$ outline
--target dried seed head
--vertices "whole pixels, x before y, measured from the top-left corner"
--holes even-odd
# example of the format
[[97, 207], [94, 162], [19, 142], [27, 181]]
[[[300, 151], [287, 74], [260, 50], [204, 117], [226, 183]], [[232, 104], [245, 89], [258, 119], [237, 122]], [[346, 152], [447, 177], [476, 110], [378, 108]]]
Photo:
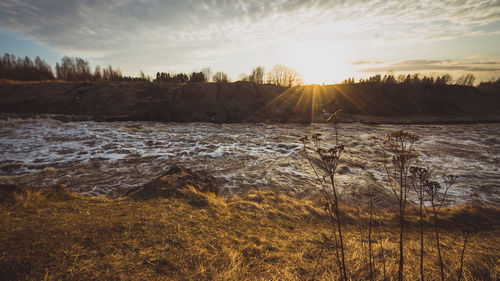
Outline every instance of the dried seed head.
[[320, 136], [323, 134], [320, 133], [316, 133], [312, 135], [311, 138], [313, 140], [320, 140]]
[[433, 197], [438, 194], [438, 193], [441, 188], [441, 186], [438, 182], [434, 181], [425, 181], [424, 186], [424, 190], [432, 197]]
[[336, 111], [327, 118], [326, 122], [338, 123], [340, 115], [340, 114], [342, 111], [343, 110], [338, 110]]

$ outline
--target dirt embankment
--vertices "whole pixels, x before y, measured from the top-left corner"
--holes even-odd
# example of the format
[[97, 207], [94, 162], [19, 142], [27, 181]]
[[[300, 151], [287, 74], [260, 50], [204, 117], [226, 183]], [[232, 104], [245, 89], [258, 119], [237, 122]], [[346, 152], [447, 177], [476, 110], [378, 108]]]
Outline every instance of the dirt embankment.
[[330, 85], [322, 86], [314, 85], [289, 88], [272, 85], [257, 85], [247, 82], [223, 83], [191, 83], [187, 84], [165, 83], [121, 82], [47, 82], [43, 83], [15, 84], [0, 83], [0, 113], [9, 114], [58, 114], [80, 116], [78, 120], [85, 119], [110, 121], [117, 120], [147, 120], [189, 122], [201, 121], [206, 122], [322, 122], [330, 112], [342, 109], [347, 119], [365, 122], [455, 122], [500, 121], [500, 89], [482, 89], [452, 85], [419, 85], [362, 83], [349, 85]]

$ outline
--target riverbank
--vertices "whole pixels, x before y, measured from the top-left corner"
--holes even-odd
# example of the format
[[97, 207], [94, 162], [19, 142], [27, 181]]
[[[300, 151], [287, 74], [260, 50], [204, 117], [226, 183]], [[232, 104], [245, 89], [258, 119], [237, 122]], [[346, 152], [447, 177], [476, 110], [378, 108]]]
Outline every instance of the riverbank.
[[145, 121], [233, 123], [250, 122], [307, 123], [324, 122], [331, 112], [342, 109], [344, 122], [359, 122], [373, 124], [387, 123], [404, 124], [500, 122], [500, 90], [493, 87], [487, 88], [480, 88], [452, 85], [428, 85], [365, 83], [334, 85], [311, 85], [288, 88], [274, 85], [259, 85], [242, 81], [233, 83], [159, 83], [137, 82], [50, 82], [28, 83], [0, 83], [0, 112], [5, 117], [31, 117], [39, 115], [63, 121]]
[[[334, 242], [325, 239], [331, 237], [331, 227], [320, 200], [300, 200], [276, 193], [253, 190], [241, 195], [224, 198], [187, 187], [174, 197], [164, 198], [111, 200], [100, 197], [86, 197], [64, 190], [24, 191], [11, 202], [0, 204], [0, 275], [7, 280], [56, 280], [61, 279], [100, 280], [311, 280], [331, 280], [338, 277]], [[463, 243], [463, 225], [473, 226], [478, 233], [470, 234], [464, 258], [464, 280], [494, 280], [498, 277], [500, 209], [476, 205], [467, 205], [442, 209], [439, 227], [446, 279], [456, 280]], [[361, 203], [357, 209], [344, 203], [341, 212], [345, 227], [344, 232], [348, 273], [353, 280], [368, 280], [368, 215]], [[398, 219], [395, 208], [375, 209], [373, 241], [375, 280], [382, 280], [385, 273], [390, 280], [397, 277], [398, 239]], [[407, 219], [408, 223], [405, 238], [405, 277], [409, 280], [417, 280], [419, 275], [419, 243], [417, 210], [410, 207]], [[425, 249], [424, 267], [427, 281], [440, 279], [431, 220], [427, 216], [424, 223]]]

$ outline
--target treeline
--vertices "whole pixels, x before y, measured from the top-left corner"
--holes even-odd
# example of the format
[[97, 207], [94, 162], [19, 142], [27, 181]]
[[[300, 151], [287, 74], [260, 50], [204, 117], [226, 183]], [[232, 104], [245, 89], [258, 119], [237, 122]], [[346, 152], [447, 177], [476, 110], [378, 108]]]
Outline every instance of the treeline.
[[[296, 85], [301, 85], [303, 82], [298, 72], [291, 68], [287, 67], [283, 65], [276, 65], [265, 75], [265, 68], [260, 66], [253, 68], [249, 75], [243, 74], [240, 75], [240, 81], [248, 81], [252, 82], [256, 84], [261, 84], [265, 83], [289, 87]], [[264, 81], [264, 77], [268, 78]]]
[[90, 67], [89, 62], [81, 58], [77, 57], [72, 57], [64, 56], [61, 61], [61, 63], [56, 63], [56, 74], [58, 79], [68, 81], [123, 81], [132, 79], [132, 77], [124, 77], [119, 69], [114, 69], [111, 65], [107, 67], [102, 69], [98, 64], [92, 73]]
[[218, 83], [224, 83], [231, 82], [227, 74], [223, 72], [217, 72], [212, 75], [212, 70], [207, 67], [198, 72], [193, 72], [189, 75], [185, 73], [174, 73], [156, 72], [156, 78], [153, 82], [168, 82], [177, 83], [198, 82], [210, 82], [212, 81]]
[[[256, 84], [262, 84], [266, 83], [290, 87], [296, 85], [302, 84], [302, 81], [298, 72], [295, 70], [282, 65], [276, 65], [266, 75], [265, 68], [261, 66], [256, 67], [248, 74], [243, 73], [239, 75], [238, 81], [247, 81]], [[212, 72], [210, 68], [204, 68], [199, 72], [193, 72], [189, 75], [185, 73], [175, 73], [157, 72], [154, 82], [171, 82], [176, 83], [199, 82], [209, 82], [224, 83], [231, 82], [227, 74], [219, 71], [212, 75]]]
[[[98, 64], [92, 72], [88, 60], [77, 57], [64, 56], [61, 61], [56, 63], [54, 74], [50, 65], [37, 56], [34, 61], [27, 57], [21, 58], [6, 52], [0, 60], [0, 79], [27, 81], [61, 80], [68, 81], [133, 81], [183, 83], [195, 82], [200, 83], [210, 82], [223, 83], [232, 82], [226, 73], [219, 71], [213, 74], [210, 68], [206, 67], [197, 72], [185, 73], [157, 72], [154, 80], [140, 71], [139, 77], [124, 76], [119, 68], [114, 68], [110, 65], [102, 69]], [[354, 78], [349, 78], [343, 81], [342, 84], [369, 83], [400, 84], [425, 85], [442, 85], [451, 84], [467, 86], [473, 86], [476, 79], [474, 75], [468, 74], [461, 76], [454, 81], [449, 74], [429, 76], [416, 73], [414, 74], [402, 74], [397, 76], [390, 74], [383, 75], [377, 74], [365, 79], [361, 79], [356, 82]], [[283, 65], [275, 65], [267, 74], [263, 66], [254, 67], [249, 74], [244, 73], [239, 75], [238, 81], [248, 81], [258, 85], [266, 83], [288, 87], [303, 84], [302, 79], [297, 71]], [[478, 87], [500, 86], [500, 77], [499, 79], [480, 83]]]
[[[427, 85], [443, 85], [452, 84], [453, 80], [451, 75], [447, 74], [435, 76], [429, 76], [423, 75], [419, 73], [413, 74], [403, 74], [396, 76], [388, 74], [383, 76], [381, 74], [377, 74], [365, 79], [360, 79], [357, 83], [374, 83], [397, 84]], [[461, 76], [454, 81], [454, 85], [473, 86], [476, 79], [474, 75], [470, 74], [465, 75]], [[348, 78], [341, 83], [344, 84], [352, 84], [356, 83], [354, 78]]]
[[55, 80], [55, 79], [67, 81], [150, 81], [141, 70], [141, 77], [122, 76], [120, 69], [116, 69], [111, 66], [102, 69], [98, 64], [92, 72], [89, 62], [81, 58], [64, 56], [61, 61], [56, 63], [55, 70], [55, 75], [51, 66], [39, 57], [37, 56], [34, 61], [27, 56], [23, 58], [11, 54], [5, 53], [0, 60], [0, 79], [4, 79], [24, 81], [38, 81]]
[[24, 81], [33, 81], [54, 80], [55, 78], [54, 74], [52, 70], [51, 66], [37, 56], [33, 62], [28, 56], [21, 58], [11, 54], [5, 53], [0, 61], [0, 79], [6, 79]]
[[491, 87], [500, 88], [500, 77], [495, 80], [493, 77], [490, 81], [485, 81], [480, 83], [478, 86], [479, 87]]
[[157, 78], [152, 81], [157, 82], [165, 82], [178, 83], [199, 82], [203, 83], [208, 82], [224, 83], [231, 82], [227, 74], [223, 72], [217, 72], [210, 77], [211, 71], [207, 72], [199, 71], [201, 72], [193, 72], [189, 75], [185, 73], [173, 73], [157, 72], [156, 77]]

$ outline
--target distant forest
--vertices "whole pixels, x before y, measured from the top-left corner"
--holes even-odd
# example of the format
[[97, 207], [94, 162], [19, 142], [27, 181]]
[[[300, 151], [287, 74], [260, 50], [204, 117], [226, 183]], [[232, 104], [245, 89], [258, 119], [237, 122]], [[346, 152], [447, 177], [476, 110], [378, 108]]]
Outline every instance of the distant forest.
[[[23, 58], [11, 54], [5, 53], [0, 60], [0, 79], [23, 81], [49, 81], [53, 80], [72, 81], [133, 81], [156, 82], [186, 83], [195, 82], [209, 82], [224, 83], [231, 82], [227, 74], [219, 71], [213, 74], [210, 68], [204, 68], [199, 72], [185, 73], [157, 72], [154, 79], [145, 75], [141, 70], [138, 77], [123, 76], [119, 68], [114, 68], [110, 65], [102, 69], [98, 64], [92, 72], [88, 60], [77, 57], [64, 56], [61, 61], [56, 64], [54, 73], [51, 66], [38, 56], [33, 60], [27, 56]], [[342, 84], [368, 83], [399, 84], [442, 85], [451, 84], [469, 86], [473, 86], [476, 79], [474, 75], [468, 74], [462, 76], [453, 81], [452, 77], [448, 74], [433, 76], [428, 76], [417, 73], [394, 76], [390, 74], [384, 75], [377, 74], [365, 79], [361, 79], [357, 81], [353, 78], [349, 78], [343, 81]], [[264, 67], [259, 66], [252, 69], [251, 74], [240, 74], [237, 81], [247, 81], [257, 84], [262, 84], [266, 83], [290, 87], [296, 85], [301, 85], [302, 81], [297, 71], [282, 65], [276, 65], [266, 74]], [[477, 86], [500, 86], [500, 78], [490, 81], [482, 82]]]

